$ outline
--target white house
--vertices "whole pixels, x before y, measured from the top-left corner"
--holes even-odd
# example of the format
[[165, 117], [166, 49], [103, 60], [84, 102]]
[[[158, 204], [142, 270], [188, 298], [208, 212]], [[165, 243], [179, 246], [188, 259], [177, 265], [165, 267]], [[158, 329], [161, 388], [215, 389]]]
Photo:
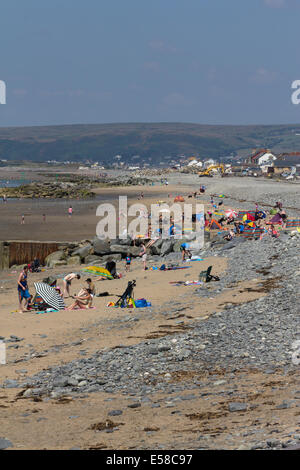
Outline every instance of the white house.
[[273, 162], [278, 158], [276, 156], [269, 152], [268, 152], [258, 157], [256, 163], [260, 166], [272, 166]]

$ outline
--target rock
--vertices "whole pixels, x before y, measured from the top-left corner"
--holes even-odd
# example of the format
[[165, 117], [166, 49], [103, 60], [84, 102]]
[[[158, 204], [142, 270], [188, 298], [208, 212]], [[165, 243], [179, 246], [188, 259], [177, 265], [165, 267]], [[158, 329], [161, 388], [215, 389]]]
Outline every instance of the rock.
[[160, 255], [160, 250], [163, 243], [163, 239], [157, 239], [154, 244], [151, 246], [150, 251], [152, 255]]
[[99, 255], [105, 254], [109, 252], [110, 252], [110, 244], [105, 240], [101, 240], [97, 237], [93, 239], [92, 244], [94, 250], [94, 254]]
[[99, 264], [103, 263], [103, 261], [102, 257], [94, 255], [89, 255], [85, 257], [84, 262], [85, 264], [90, 265]]
[[141, 407], [141, 404], [137, 402], [135, 403], [130, 404], [129, 403], [128, 408], [133, 408], [133, 409]]
[[122, 410], [113, 410], [109, 412], [108, 415], [109, 416], [117, 416], [122, 415], [123, 411], [122, 413]]
[[67, 259], [67, 265], [79, 265], [81, 264], [81, 260], [80, 256], [76, 255], [78, 256], [72, 256]]
[[51, 267], [52, 267], [53, 262], [60, 261], [65, 261], [67, 257], [65, 252], [63, 250], [59, 250], [57, 251], [52, 253], [45, 258], [45, 262], [46, 266]]
[[56, 377], [53, 382], [53, 386], [56, 387], [64, 387], [68, 385], [68, 378], [62, 377]]
[[101, 257], [101, 260], [103, 264], [107, 262], [109, 260], [115, 261], [116, 262], [121, 261], [122, 257], [123, 256], [119, 253], [115, 253], [113, 254], [105, 255]]
[[172, 252], [173, 248], [173, 240], [164, 240], [162, 245], [161, 248], [160, 252], [161, 256], [164, 256]]
[[0, 450], [3, 450], [10, 447], [14, 447], [13, 446], [12, 442], [7, 439], [3, 438], [0, 437]]
[[62, 261], [58, 260], [51, 260], [48, 265], [48, 267], [53, 268], [61, 266], [65, 266], [67, 265], [67, 261], [61, 260]]
[[83, 260], [89, 255], [92, 254], [93, 250], [93, 248], [91, 244], [88, 244], [88, 245], [81, 247], [72, 252], [72, 257], [78, 255], [82, 261]]
[[141, 251], [140, 247], [135, 246], [132, 246], [128, 247], [128, 250], [132, 257], [136, 257], [139, 256], [139, 255]]
[[231, 412], [242, 411], [246, 411], [248, 407], [249, 406], [245, 403], [242, 403], [234, 402], [229, 404], [228, 409]]
[[122, 245], [111, 245], [110, 247], [111, 253], [121, 253], [121, 254], [126, 256], [126, 255], [128, 251], [128, 246]]
[[20, 385], [19, 384], [17, 381], [8, 379], [6, 380], [5, 380], [3, 384], [4, 386], [4, 388], [16, 388]]

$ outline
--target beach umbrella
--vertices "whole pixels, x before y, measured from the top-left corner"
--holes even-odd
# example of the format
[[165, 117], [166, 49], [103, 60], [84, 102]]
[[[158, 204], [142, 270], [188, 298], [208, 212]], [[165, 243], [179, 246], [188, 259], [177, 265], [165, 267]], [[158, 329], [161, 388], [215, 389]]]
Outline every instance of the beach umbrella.
[[260, 217], [263, 219], [267, 218], [266, 217], [266, 213], [263, 211], [258, 211], [259, 218]]
[[43, 300], [48, 305], [56, 310], [63, 310], [65, 307], [63, 299], [55, 289], [47, 284], [40, 282], [36, 283], [33, 284], [36, 290], [37, 295], [39, 295]]
[[238, 215], [239, 214], [235, 211], [231, 209], [227, 209], [229, 210], [225, 210], [225, 215], [229, 218], [236, 218]]
[[93, 266], [89, 266], [85, 268], [84, 267], [82, 271], [92, 274], [100, 276], [105, 277], [108, 279], [113, 279], [113, 277], [110, 272], [106, 269], [102, 267]]

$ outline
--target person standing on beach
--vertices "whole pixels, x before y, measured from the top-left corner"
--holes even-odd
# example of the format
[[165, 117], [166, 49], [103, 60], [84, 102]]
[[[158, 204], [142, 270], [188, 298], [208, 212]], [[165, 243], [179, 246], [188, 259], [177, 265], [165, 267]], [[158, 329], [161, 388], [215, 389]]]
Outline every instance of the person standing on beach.
[[70, 287], [72, 282], [75, 278], [80, 279], [81, 276], [79, 274], [73, 273], [71, 273], [67, 275], [63, 280], [64, 289], [63, 296], [64, 298], [66, 295], [70, 296]]
[[71, 218], [71, 215], [72, 217], [73, 211], [72, 206], [70, 206], [68, 210], [69, 218]]
[[27, 281], [28, 271], [28, 267], [26, 264], [19, 276], [17, 284], [18, 288], [19, 306], [19, 312], [22, 313], [24, 312], [22, 304], [22, 303], [25, 298], [26, 303], [25, 304], [25, 311], [28, 311], [28, 303], [29, 305], [31, 299], [31, 295], [29, 294]]
[[43, 214], [43, 222], [46, 223], [46, 216], [47, 215]]
[[142, 269], [146, 270], [146, 265], [147, 257], [146, 248], [143, 242], [141, 245], [141, 251], [139, 256], [141, 256], [143, 263], [144, 268]]
[[22, 214], [21, 219], [21, 224], [25, 224], [25, 216], [26, 215]]

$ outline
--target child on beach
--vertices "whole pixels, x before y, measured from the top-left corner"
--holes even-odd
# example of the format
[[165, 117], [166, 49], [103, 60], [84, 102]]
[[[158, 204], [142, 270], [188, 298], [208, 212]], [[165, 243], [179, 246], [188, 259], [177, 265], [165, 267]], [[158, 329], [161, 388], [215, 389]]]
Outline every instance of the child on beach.
[[95, 289], [95, 285], [94, 284], [90, 278], [88, 278], [87, 280], [86, 278], [87, 285], [88, 283], [88, 288], [91, 292], [92, 297], [94, 297], [96, 293]]
[[71, 218], [71, 215], [72, 217], [73, 211], [72, 206], [70, 206], [68, 210], [69, 218]]
[[126, 257], [125, 264], [125, 269], [128, 273], [130, 271], [131, 259], [131, 257], [130, 252], [128, 252]]

